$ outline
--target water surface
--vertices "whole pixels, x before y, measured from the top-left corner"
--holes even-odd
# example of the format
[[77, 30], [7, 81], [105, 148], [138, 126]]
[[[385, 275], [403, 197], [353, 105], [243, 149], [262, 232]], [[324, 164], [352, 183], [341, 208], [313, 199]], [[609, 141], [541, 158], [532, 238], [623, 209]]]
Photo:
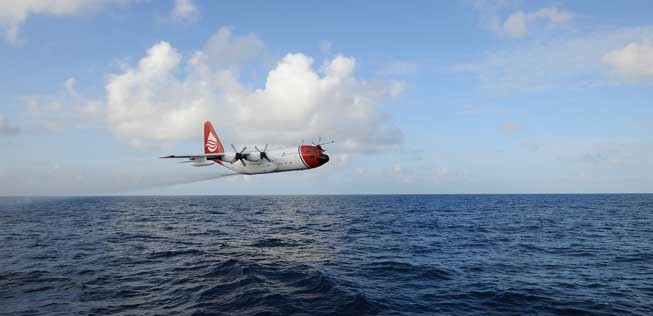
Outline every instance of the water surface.
[[96, 197], [62, 198], [0, 198], [0, 315], [396, 315], [653, 315], [653, 195], [454, 195], [402, 196]]

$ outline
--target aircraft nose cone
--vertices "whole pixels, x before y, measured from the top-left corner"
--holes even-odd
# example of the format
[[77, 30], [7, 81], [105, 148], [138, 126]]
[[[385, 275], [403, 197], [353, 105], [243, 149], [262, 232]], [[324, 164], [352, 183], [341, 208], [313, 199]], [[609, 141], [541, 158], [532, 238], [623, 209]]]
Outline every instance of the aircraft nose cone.
[[322, 165], [328, 162], [329, 160], [329, 156], [325, 154], [320, 154], [317, 158], [319, 165]]

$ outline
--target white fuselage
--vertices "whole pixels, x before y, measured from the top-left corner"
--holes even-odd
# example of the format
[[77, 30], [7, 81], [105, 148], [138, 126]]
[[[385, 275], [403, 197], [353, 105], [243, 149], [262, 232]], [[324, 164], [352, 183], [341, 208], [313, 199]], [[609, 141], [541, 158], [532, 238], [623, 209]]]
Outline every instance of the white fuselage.
[[267, 155], [271, 162], [258, 157], [259, 152], [253, 151], [245, 152], [252, 155], [248, 159], [244, 159], [245, 164], [244, 164], [237, 160], [233, 161], [233, 154], [227, 154], [223, 160], [217, 160], [215, 161], [226, 168], [238, 173], [245, 174], [255, 174], [279, 172], [297, 170], [303, 170], [309, 168], [303, 160], [301, 156], [299, 147], [292, 147], [294, 148], [289, 148], [267, 151]]
[[328, 162], [329, 158], [322, 146], [327, 143], [309, 145], [303, 144], [297, 147], [288, 148], [268, 151], [268, 144], [262, 149], [256, 146], [248, 147], [256, 149], [248, 151], [246, 146], [239, 152], [232, 143], [231, 148], [235, 151], [230, 153], [224, 151], [224, 147], [221, 142], [210, 121], [204, 122], [204, 154], [178, 155], [169, 155], [160, 158], [171, 159], [189, 159], [185, 163], [192, 163], [192, 166], [199, 167], [203, 167], [218, 164], [237, 173], [244, 174], [257, 174], [309, 169], [318, 167]]

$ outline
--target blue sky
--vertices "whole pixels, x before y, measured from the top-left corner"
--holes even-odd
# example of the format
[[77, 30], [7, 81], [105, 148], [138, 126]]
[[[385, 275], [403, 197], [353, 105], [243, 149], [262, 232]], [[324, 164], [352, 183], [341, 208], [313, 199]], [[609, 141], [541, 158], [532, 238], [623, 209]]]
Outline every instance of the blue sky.
[[[534, 1], [286, 2], [258, 1], [239, 3], [207, 1], [68, 0], [62, 1], [11, 1], [0, 9], [0, 156], [0, 194], [302, 194], [325, 193], [464, 193], [653, 192], [653, 38], [653, 5], [649, 0], [600, 3], [593, 1]], [[317, 170], [250, 177], [240, 176], [199, 181], [225, 173], [216, 166], [193, 168], [156, 158], [165, 154], [202, 152], [201, 121], [211, 119], [225, 143], [286, 146], [323, 137], [337, 141], [328, 149], [333, 161]]]

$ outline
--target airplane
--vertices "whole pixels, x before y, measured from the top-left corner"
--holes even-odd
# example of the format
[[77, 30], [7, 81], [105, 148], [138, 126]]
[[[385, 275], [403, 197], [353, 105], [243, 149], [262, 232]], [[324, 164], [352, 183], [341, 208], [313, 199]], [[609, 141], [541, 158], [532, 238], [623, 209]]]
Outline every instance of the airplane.
[[248, 175], [303, 170], [316, 168], [326, 164], [329, 160], [329, 156], [323, 153], [326, 151], [322, 146], [326, 144], [330, 144], [334, 141], [308, 145], [303, 144], [295, 147], [268, 151], [267, 143], [262, 150], [253, 145], [254, 151], [248, 151], [246, 146], [239, 151], [231, 143], [232, 153], [225, 152], [224, 148], [211, 122], [207, 120], [204, 124], [204, 154], [180, 155], [172, 155], [161, 157], [163, 159], [173, 159], [180, 158], [189, 160], [180, 163], [192, 163], [192, 166], [199, 167], [208, 166], [217, 164], [237, 173]]

